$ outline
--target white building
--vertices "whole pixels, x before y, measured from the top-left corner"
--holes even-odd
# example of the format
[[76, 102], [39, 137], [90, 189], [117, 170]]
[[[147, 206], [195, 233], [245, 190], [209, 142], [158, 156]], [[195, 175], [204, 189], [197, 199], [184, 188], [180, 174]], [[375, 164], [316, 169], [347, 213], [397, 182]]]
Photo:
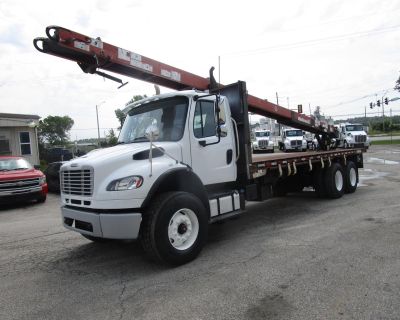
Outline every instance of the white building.
[[6, 155], [21, 156], [27, 159], [32, 165], [40, 165], [37, 133], [37, 128], [40, 117], [36, 115], [16, 114], [4, 113], [0, 113], [0, 155], [2, 156]]

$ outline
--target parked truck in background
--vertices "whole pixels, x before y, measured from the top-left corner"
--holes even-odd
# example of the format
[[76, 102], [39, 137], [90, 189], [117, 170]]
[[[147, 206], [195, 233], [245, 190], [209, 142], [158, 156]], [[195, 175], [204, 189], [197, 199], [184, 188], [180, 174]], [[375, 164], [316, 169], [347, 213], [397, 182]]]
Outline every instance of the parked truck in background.
[[289, 128], [285, 128], [281, 130], [281, 134], [280, 139], [278, 143], [279, 147], [279, 149], [285, 152], [290, 151], [306, 151], [307, 149], [307, 141], [303, 135], [303, 131], [299, 129]]
[[343, 123], [335, 126], [337, 129], [337, 143], [338, 147], [345, 148], [352, 148], [354, 147], [359, 148], [363, 148], [368, 149], [370, 145], [370, 139], [364, 129], [362, 124]]
[[[218, 85], [210, 72], [210, 79], [206, 79], [83, 35], [58, 27], [47, 27], [48, 39], [38, 38], [33, 41], [39, 51], [77, 61], [84, 71], [100, 74], [98, 61], [103, 61], [101, 67], [136, 78], [151, 81], [174, 89], [197, 88], [153, 96], [128, 105], [125, 110], [127, 116], [122, 128], [117, 146], [99, 150], [68, 162], [61, 167], [61, 212], [64, 226], [93, 241], [108, 239], [139, 239], [146, 253], [155, 260], [170, 264], [177, 265], [193, 260], [200, 252], [206, 241], [209, 225], [245, 212], [247, 201], [263, 201], [273, 196], [282, 196], [289, 192], [301, 191], [306, 186], [314, 187], [317, 195], [322, 197], [339, 198], [345, 193], [351, 193], [356, 190], [358, 181], [358, 168], [364, 167], [362, 149], [334, 150], [310, 152], [263, 154], [252, 154], [248, 114], [249, 110], [276, 118], [280, 121], [297, 127], [290, 136], [298, 137], [296, 130], [306, 129], [319, 133], [329, 142], [328, 129], [312, 118], [295, 113], [261, 99], [248, 95], [245, 82], [241, 81], [228, 85]], [[94, 63], [91, 69], [85, 64]]]
[[274, 152], [274, 141], [270, 130], [254, 130], [256, 131], [252, 131], [251, 136], [252, 147], [253, 151], [264, 151], [272, 153]]

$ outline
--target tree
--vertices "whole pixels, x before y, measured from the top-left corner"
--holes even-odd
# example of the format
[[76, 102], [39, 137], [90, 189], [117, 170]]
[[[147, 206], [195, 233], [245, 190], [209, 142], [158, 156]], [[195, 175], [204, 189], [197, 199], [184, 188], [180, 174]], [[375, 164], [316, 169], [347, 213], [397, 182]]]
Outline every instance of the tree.
[[[115, 112], [116, 116], [120, 124], [119, 130], [120, 129], [121, 129], [125, 120], [126, 116], [126, 114], [119, 108], [115, 110]], [[125, 104], [126, 106], [134, 102], [147, 98], [147, 95], [135, 95]]]
[[396, 82], [395, 88], [394, 89], [400, 92], [400, 76], [399, 78]]
[[49, 116], [44, 119], [39, 121], [38, 132], [39, 141], [42, 145], [46, 142], [52, 146], [59, 145], [66, 145], [68, 141], [69, 137], [69, 132], [74, 124], [74, 120], [68, 116]]
[[121, 129], [126, 117], [126, 114], [120, 109], [116, 109], [115, 112], [117, 118], [120, 124], [119, 130], [120, 129]]
[[110, 129], [106, 137], [107, 142], [108, 146], [113, 146], [117, 144], [118, 138], [116, 135], [114, 130], [112, 129]]

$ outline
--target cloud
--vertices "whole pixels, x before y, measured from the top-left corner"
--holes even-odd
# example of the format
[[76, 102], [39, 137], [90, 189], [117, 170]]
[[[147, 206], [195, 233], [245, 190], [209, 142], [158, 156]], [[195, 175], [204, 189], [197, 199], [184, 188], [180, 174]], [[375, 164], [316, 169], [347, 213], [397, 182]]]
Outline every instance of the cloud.
[[14, 24], [7, 26], [5, 30], [1, 31], [0, 32], [0, 43], [9, 45], [14, 46], [18, 48], [25, 48], [27, 45], [24, 41], [23, 27], [19, 24]]

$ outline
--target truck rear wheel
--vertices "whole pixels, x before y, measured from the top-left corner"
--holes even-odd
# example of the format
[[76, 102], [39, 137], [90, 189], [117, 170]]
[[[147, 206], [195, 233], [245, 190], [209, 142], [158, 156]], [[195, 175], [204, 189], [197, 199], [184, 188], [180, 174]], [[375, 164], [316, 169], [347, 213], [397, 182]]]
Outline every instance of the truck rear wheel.
[[157, 261], [172, 265], [182, 265], [196, 258], [200, 252], [206, 241], [208, 232], [208, 216], [202, 203], [195, 195], [185, 192], [170, 192], [162, 194], [156, 198], [143, 216], [141, 231], [141, 242], [145, 251], [150, 258]]
[[332, 163], [331, 166], [326, 169], [324, 177], [327, 194], [328, 197], [334, 199], [339, 198], [344, 194], [345, 188], [345, 176], [344, 171], [342, 167], [339, 163]]
[[348, 161], [346, 166], [345, 169], [345, 193], [353, 193], [356, 191], [358, 183], [358, 171], [357, 167], [353, 161]]

